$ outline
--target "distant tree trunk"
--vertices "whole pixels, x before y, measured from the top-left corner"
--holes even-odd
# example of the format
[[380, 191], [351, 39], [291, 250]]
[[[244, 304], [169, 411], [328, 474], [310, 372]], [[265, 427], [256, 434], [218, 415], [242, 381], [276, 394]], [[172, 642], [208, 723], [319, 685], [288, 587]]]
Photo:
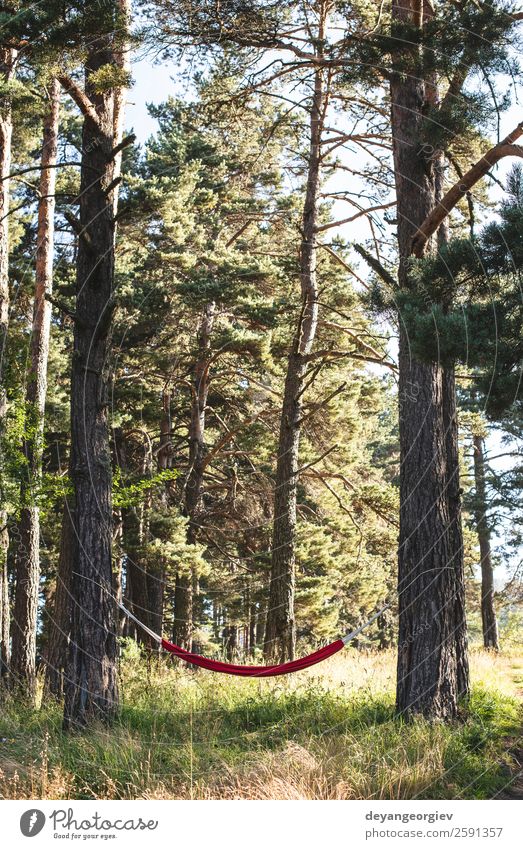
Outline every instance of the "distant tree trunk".
[[[123, 42], [113, 56], [114, 63], [125, 76], [130, 80], [131, 72], [131, 65], [130, 61], [131, 51], [130, 44], [127, 38], [131, 24], [131, 0], [116, 0], [116, 6], [119, 19], [117, 24], [120, 39], [124, 37]], [[125, 124], [125, 112], [127, 93], [127, 85], [119, 85], [113, 91], [113, 147], [119, 147], [123, 139]], [[123, 148], [120, 148], [114, 156], [113, 161], [113, 181], [119, 181], [121, 176], [123, 156]], [[113, 196], [113, 212], [116, 217], [118, 210], [118, 191], [114, 191]]]
[[[135, 616], [148, 626], [152, 627], [150, 622], [147, 573], [143, 557], [143, 549], [146, 533], [146, 522], [145, 509], [143, 505], [138, 508], [124, 508], [123, 513], [123, 543], [126, 554], [126, 603]], [[130, 619], [127, 623], [127, 635], [132, 636], [140, 642], [149, 643], [148, 636]]]
[[[153, 565], [148, 564], [146, 577], [150, 627], [157, 633], [163, 633], [166, 577], [165, 568], [161, 563]], [[171, 390], [165, 389], [163, 393], [162, 404], [162, 413], [160, 423], [160, 442], [157, 457], [157, 471], [163, 471], [172, 467], [172, 435], [171, 404]], [[167, 482], [162, 491], [161, 500], [166, 511], [169, 507], [169, 486]]]
[[473, 440], [475, 491], [475, 514], [476, 526], [480, 550], [481, 574], [481, 606], [483, 641], [485, 648], [499, 650], [499, 641], [497, 620], [494, 603], [494, 572], [492, 559], [490, 533], [487, 516], [486, 486], [485, 477], [485, 448], [483, 436], [474, 435]]
[[[144, 547], [149, 534], [149, 524], [151, 504], [151, 493], [147, 491], [138, 505], [121, 507], [122, 546], [123, 552], [122, 561], [125, 566], [125, 605], [145, 624], [151, 628], [150, 612], [151, 608], [148, 596], [148, 586], [147, 565], [144, 555]], [[115, 428], [113, 432], [115, 461], [120, 470], [124, 481], [129, 471], [128, 453], [130, 436], [124, 433], [121, 428]], [[153, 472], [153, 459], [152, 444], [147, 433], [141, 430], [132, 432], [143, 437], [143, 453], [140, 471], [141, 479], [150, 478]], [[151, 640], [131, 619], [127, 618], [124, 625], [124, 634], [150, 646]]]
[[[12, 114], [10, 94], [0, 95], [0, 285], [0, 479], [0, 675], [5, 678], [10, 667], [10, 613], [7, 566], [7, 554], [9, 546], [9, 539], [7, 523], [6, 498], [4, 488], [3, 443], [7, 408], [7, 396], [3, 378], [6, 343], [8, 330], [9, 310], [9, 222], [10, 184], [7, 178], [11, 169]], [[0, 49], [0, 86], [6, 86], [13, 80], [16, 58], [15, 51], [2, 45]]]
[[378, 645], [380, 650], [384, 650], [390, 648], [393, 644], [394, 620], [392, 615], [390, 609], [386, 609], [377, 619], [378, 635]]
[[[71, 396], [71, 466], [76, 508], [75, 518], [78, 543], [73, 571], [72, 592], [74, 599], [65, 695], [64, 724], [65, 729], [85, 725], [94, 719], [107, 720], [111, 718], [118, 706], [116, 658], [117, 648], [115, 632], [116, 615], [113, 593], [111, 542], [112, 538], [112, 475], [108, 425], [110, 335], [114, 308], [115, 164], [115, 89], [101, 91], [91, 78], [101, 67], [118, 63], [113, 33], [91, 41], [86, 62], [85, 94], [77, 91], [75, 99], [84, 112], [77, 267], [77, 280]], [[114, 15], [116, 19], [119, 4], [115, 2]]]
[[226, 625], [223, 630], [223, 636], [225, 652], [227, 660], [231, 662], [235, 660], [237, 656], [238, 636], [238, 627], [235, 625]]
[[212, 607], [213, 633], [213, 637], [214, 641], [219, 642], [220, 638], [221, 611], [220, 606], [213, 600]]
[[48, 298], [52, 293], [53, 273], [55, 191], [60, 95], [60, 85], [54, 78], [49, 87], [49, 109], [44, 120], [39, 193], [34, 304], [29, 371], [26, 393], [26, 434], [23, 447], [26, 463], [25, 476], [21, 484], [21, 507], [17, 556], [16, 584], [12, 638], [12, 661], [17, 683], [30, 695], [34, 694], [36, 670], [36, 640], [40, 569], [40, 531], [38, 493], [42, 472], [43, 435], [51, 320], [51, 304]]
[[66, 667], [71, 623], [71, 612], [72, 608], [71, 589], [72, 565], [75, 559], [76, 536], [74, 518], [74, 507], [71, 501], [66, 501], [63, 511], [60, 548], [56, 586], [52, 603], [48, 631], [48, 637], [44, 659], [45, 667], [45, 684], [48, 691], [57, 697], [62, 697], [64, 692], [64, 672]]
[[[399, 609], [397, 708], [402, 714], [421, 713], [431, 717], [450, 718], [456, 715], [459, 695], [466, 693], [468, 686], [467, 648], [464, 609], [463, 553], [460, 541], [459, 512], [459, 471], [457, 467], [457, 431], [452, 370], [447, 371], [439, 363], [425, 364], [412, 358], [408, 337], [402, 324], [399, 342], [400, 459], [400, 528], [398, 581]], [[441, 158], [426, 155], [420, 140], [425, 104], [435, 97], [433, 82], [397, 72], [391, 80], [392, 131], [398, 214], [398, 235], [400, 259], [399, 282], [402, 287], [409, 288], [409, 261], [414, 233], [438, 200]], [[416, 21], [419, 8], [418, 0], [393, 1], [393, 20], [402, 23]], [[412, 46], [413, 62], [417, 48]]]
[[266, 627], [266, 609], [264, 604], [260, 602], [257, 607], [256, 620], [256, 629], [255, 636], [256, 646], [261, 648], [263, 645]]
[[252, 602], [249, 607], [249, 614], [248, 637], [248, 650], [250, 655], [253, 656], [255, 652], [256, 644], [256, 634], [257, 618], [256, 605]]
[[[120, 605], [123, 601], [123, 583], [124, 565], [125, 557], [123, 547], [123, 509], [119, 508], [114, 511], [113, 534], [113, 550], [114, 554], [113, 577], [115, 597]], [[123, 636], [124, 623], [123, 613], [118, 609], [116, 612], [116, 634], [118, 638]]]
[[[468, 642], [465, 603], [464, 551], [462, 517], [462, 492], [460, 482], [460, 465], [458, 431], [458, 419], [455, 368], [454, 364], [448, 364], [443, 367], [443, 421], [446, 449], [446, 493], [448, 509], [451, 562], [453, 569], [453, 595], [450, 600], [451, 615], [453, 620], [454, 632], [453, 636], [456, 661], [456, 698], [467, 695], [469, 688]], [[439, 232], [440, 244], [442, 238], [446, 239], [446, 227], [443, 233]]]
[[[296, 636], [294, 612], [297, 490], [303, 395], [307, 371], [306, 357], [311, 351], [315, 338], [318, 316], [318, 291], [316, 275], [316, 233], [321, 172], [321, 140], [325, 107], [324, 70], [316, 69], [314, 79], [314, 90], [310, 118], [310, 143], [306, 192], [301, 229], [300, 268], [302, 307], [299, 320], [287, 366], [280, 426], [275, 483], [274, 516], [269, 602], [266, 624], [264, 651], [266, 659], [283, 661], [294, 659]], [[317, 43], [321, 43], [323, 30], [321, 26]]]
[[[187, 542], [192, 545], [197, 541], [198, 521], [205, 466], [206, 451], [205, 438], [206, 408], [209, 389], [209, 377], [211, 337], [216, 307], [211, 301], [204, 308], [198, 332], [198, 354], [193, 371], [191, 393], [191, 414], [189, 430], [189, 470], [185, 481], [183, 514], [188, 517]], [[191, 646], [193, 629], [193, 611], [195, 575], [186, 571], [176, 575], [175, 597], [174, 643], [188, 650]]]

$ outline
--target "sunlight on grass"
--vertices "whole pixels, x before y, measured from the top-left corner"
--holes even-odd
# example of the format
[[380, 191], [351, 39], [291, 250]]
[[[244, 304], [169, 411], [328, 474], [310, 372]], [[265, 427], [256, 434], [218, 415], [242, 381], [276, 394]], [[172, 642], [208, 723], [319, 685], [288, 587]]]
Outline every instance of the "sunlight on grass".
[[394, 716], [394, 653], [368, 654], [349, 649], [323, 665], [291, 677], [268, 680], [248, 680], [188, 671], [169, 662], [143, 662], [133, 644], [126, 647], [121, 671], [123, 704], [119, 719], [111, 729], [101, 727], [87, 733], [64, 735], [61, 730], [61, 706], [44, 700], [36, 713], [5, 697], [1, 720], [0, 793], [3, 798], [163, 798], [344, 799], [367, 798], [489, 798], [509, 782], [507, 740], [519, 733], [521, 722], [519, 699], [523, 658], [517, 655], [495, 655], [478, 650], [471, 652], [473, 692], [464, 720], [451, 726], [420, 720], [408, 724]]

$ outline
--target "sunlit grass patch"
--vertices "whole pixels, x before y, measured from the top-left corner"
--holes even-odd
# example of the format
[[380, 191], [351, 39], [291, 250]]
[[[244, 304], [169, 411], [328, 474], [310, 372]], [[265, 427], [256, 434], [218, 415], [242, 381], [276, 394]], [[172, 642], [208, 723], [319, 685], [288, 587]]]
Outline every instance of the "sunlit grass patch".
[[320, 668], [288, 678], [248, 680], [190, 671], [167, 660], [144, 662], [134, 647], [127, 648], [121, 667], [122, 708], [115, 725], [67, 735], [61, 731], [61, 705], [45, 699], [37, 712], [6, 695], [1, 716], [0, 793], [5, 798], [371, 798], [490, 798], [509, 781], [506, 740], [518, 734], [521, 722], [517, 680], [522, 658], [472, 651], [473, 692], [460, 720], [450, 725], [420, 719], [407, 723], [394, 714], [394, 653], [366, 654], [350, 649]]

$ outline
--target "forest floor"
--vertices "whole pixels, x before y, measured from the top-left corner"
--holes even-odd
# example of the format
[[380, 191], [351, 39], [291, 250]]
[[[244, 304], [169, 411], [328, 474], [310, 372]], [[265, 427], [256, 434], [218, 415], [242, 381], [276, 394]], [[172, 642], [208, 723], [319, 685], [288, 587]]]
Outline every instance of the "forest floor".
[[124, 652], [121, 674], [122, 710], [114, 726], [67, 735], [61, 732], [61, 705], [49, 699], [36, 711], [6, 696], [0, 718], [0, 798], [132, 798], [309, 799], [518, 798], [518, 755], [523, 751], [521, 690], [523, 686], [523, 653], [493, 655], [476, 649], [471, 653], [473, 694], [459, 721], [451, 725], [418, 720], [408, 724], [394, 716], [394, 654], [390, 652], [368, 654], [349, 649], [319, 667], [286, 679], [248, 680], [177, 668], [170, 660], [148, 663], [141, 660], [133, 643]]

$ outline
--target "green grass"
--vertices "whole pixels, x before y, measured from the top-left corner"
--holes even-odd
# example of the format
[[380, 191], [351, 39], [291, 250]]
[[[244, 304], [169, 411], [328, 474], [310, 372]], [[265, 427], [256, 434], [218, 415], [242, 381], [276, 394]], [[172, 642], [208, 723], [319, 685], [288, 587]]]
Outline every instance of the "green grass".
[[449, 725], [421, 720], [406, 723], [394, 715], [392, 654], [364, 655], [351, 650], [329, 662], [321, 672], [305, 673], [286, 679], [255, 681], [185, 671], [167, 663], [146, 665], [131, 647], [123, 659], [121, 689], [124, 701], [115, 726], [66, 735], [61, 730], [61, 704], [47, 700], [36, 711], [6, 696], [0, 721], [0, 796], [11, 798], [491, 798], [510, 781], [509, 743], [521, 732], [521, 717], [517, 678], [521, 679], [521, 659], [473, 653], [473, 693], [460, 721]]

